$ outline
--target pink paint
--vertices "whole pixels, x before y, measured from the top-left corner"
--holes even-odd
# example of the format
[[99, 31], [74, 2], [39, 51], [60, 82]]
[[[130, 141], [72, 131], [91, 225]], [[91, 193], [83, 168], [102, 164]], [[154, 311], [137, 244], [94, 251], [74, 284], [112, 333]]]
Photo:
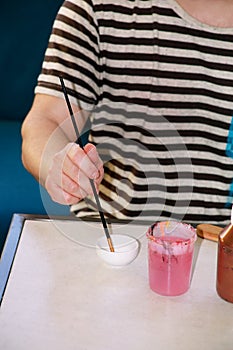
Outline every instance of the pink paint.
[[163, 228], [162, 236], [153, 236], [153, 229], [149, 230], [148, 237], [150, 238], [148, 242], [148, 252], [149, 274], [149, 285], [152, 290], [162, 295], [175, 296], [185, 293], [189, 289], [193, 256], [194, 244], [196, 234], [193, 228], [190, 229], [190, 237], [187, 237], [188, 229], [188, 225], [184, 236], [181, 231], [181, 235], [176, 235], [178, 227], [170, 231], [168, 235], [164, 234], [164, 225]]

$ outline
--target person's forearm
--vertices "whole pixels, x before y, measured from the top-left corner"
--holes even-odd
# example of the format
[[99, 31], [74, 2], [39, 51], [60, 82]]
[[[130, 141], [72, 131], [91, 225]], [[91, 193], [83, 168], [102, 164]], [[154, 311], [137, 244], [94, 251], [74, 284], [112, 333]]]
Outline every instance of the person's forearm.
[[46, 120], [47, 121], [39, 121], [40, 118], [32, 119], [28, 118], [23, 124], [22, 131], [22, 136], [23, 140], [22, 145], [22, 158], [23, 164], [28, 171], [44, 186], [45, 182], [52, 159], [57, 152], [58, 152], [70, 141], [59, 126], [54, 122]]
[[[36, 95], [31, 109], [24, 121], [22, 127], [22, 160], [25, 167], [40, 183], [44, 186], [48, 172], [55, 154], [61, 150], [70, 142], [74, 142], [76, 138], [75, 132], [71, 120], [67, 106], [64, 100], [53, 96], [39, 94]], [[77, 124], [80, 131], [82, 130], [88, 117], [87, 113], [81, 111], [76, 105], [72, 105], [72, 107]]]

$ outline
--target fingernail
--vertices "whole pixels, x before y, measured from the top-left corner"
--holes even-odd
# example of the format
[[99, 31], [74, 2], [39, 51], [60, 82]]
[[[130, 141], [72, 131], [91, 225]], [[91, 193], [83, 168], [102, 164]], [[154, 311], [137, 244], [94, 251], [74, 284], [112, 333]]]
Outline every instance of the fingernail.
[[70, 157], [73, 158], [75, 156], [77, 149], [76, 147], [72, 146], [69, 152]]
[[92, 178], [95, 179], [97, 179], [99, 175], [99, 173], [100, 172], [96, 171], [92, 174]]

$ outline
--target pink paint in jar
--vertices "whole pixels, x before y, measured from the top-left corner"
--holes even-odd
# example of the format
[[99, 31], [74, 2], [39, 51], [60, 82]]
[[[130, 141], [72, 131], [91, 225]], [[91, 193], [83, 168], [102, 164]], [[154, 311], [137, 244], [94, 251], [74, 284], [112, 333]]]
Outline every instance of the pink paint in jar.
[[175, 296], [183, 294], [189, 289], [190, 285], [194, 246], [197, 237], [195, 229], [190, 225], [181, 222], [171, 221], [165, 221], [163, 222], [158, 222], [152, 225], [147, 231], [148, 245], [148, 258], [149, 280], [150, 288], [155, 292], [162, 295], [171, 296]]

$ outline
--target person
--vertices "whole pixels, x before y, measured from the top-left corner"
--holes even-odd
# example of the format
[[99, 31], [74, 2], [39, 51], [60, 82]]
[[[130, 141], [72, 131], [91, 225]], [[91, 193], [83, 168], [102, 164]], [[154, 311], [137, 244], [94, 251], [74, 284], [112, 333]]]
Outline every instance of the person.
[[[36, 88], [34, 102], [22, 126], [22, 158], [24, 166], [46, 189], [54, 201], [71, 206], [71, 211], [78, 216], [98, 214], [89, 181], [93, 178], [105, 214], [118, 219], [155, 221], [168, 219], [182, 220], [194, 224], [204, 222], [221, 225], [229, 224], [232, 199], [233, 162], [231, 149], [233, 97], [233, 2], [225, 0], [137, 0], [133, 1], [109, 0], [68, 0], [62, 5], [55, 20]], [[76, 136], [60, 84], [59, 77], [64, 79], [78, 127], [82, 134], [90, 121], [89, 139], [83, 149], [76, 142]]]

